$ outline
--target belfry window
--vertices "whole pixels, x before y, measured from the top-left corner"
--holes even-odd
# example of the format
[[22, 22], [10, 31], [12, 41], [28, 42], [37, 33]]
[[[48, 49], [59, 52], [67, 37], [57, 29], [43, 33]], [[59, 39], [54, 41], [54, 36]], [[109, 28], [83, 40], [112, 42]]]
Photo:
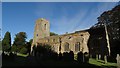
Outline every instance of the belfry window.
[[83, 36], [83, 34], [80, 35]]
[[35, 35], [38, 36], [38, 34]]
[[45, 23], [44, 28], [46, 31], [46, 25]]

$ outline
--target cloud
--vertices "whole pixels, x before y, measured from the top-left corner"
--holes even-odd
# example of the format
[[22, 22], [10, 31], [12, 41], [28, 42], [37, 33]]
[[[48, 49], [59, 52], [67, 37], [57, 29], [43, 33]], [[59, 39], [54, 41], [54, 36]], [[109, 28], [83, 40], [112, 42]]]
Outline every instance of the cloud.
[[76, 28], [74, 31], [82, 30], [80, 29], [82, 28], [87, 29], [91, 27], [93, 25], [99, 21], [97, 21], [97, 17], [98, 17], [105, 11], [111, 10], [116, 4], [116, 2], [111, 3], [113, 2], [109, 3], [111, 2], [102, 2], [104, 3], [100, 2], [102, 3], [98, 3], [94, 9], [93, 7], [90, 11], [89, 9], [89, 15], [88, 16], [90, 17], [85, 16], [88, 17], [84, 20], [82, 20], [83, 23], [84, 24], [80, 26], [80, 25], [77, 27]]
[[[97, 17], [99, 17], [102, 12], [104, 12], [106, 10], [111, 9], [111, 7], [112, 7], [116, 4], [106, 2], [106, 3], [99, 2], [101, 3], [96, 2], [97, 4], [93, 6], [90, 5], [90, 7], [88, 4], [87, 8], [80, 7], [80, 8], [76, 10], [77, 9], [74, 9], [74, 6], [72, 10], [71, 10], [67, 7], [63, 6], [64, 7], [59, 7], [59, 10], [58, 8], [57, 10], [58, 6], [56, 7], [55, 8], [56, 4], [47, 4], [45, 7], [45, 4], [40, 6], [39, 9], [38, 14], [36, 15], [40, 16], [44, 16], [49, 19], [50, 23], [50, 29], [51, 31], [59, 34], [63, 34], [67, 32], [72, 33], [70, 32], [75, 32], [75, 31], [87, 29], [89, 28], [96, 23], [97, 23]], [[70, 12], [71, 11], [72, 11], [73, 9], [74, 11], [72, 15]], [[42, 10], [43, 9], [45, 10]], [[78, 12], [75, 12], [76, 11]]]
[[[51, 25], [52, 30], [60, 34], [63, 34], [67, 32], [72, 32], [72, 31], [78, 24], [82, 24], [82, 22], [81, 22], [84, 17], [88, 11], [89, 10], [80, 10], [78, 14], [77, 12], [74, 16], [75, 17], [68, 17], [67, 14], [63, 13], [62, 16], [56, 19], [53, 19]], [[67, 12], [67, 11], [66, 10], [66, 12]], [[53, 28], [52, 29], [52, 27], [53, 27]]]

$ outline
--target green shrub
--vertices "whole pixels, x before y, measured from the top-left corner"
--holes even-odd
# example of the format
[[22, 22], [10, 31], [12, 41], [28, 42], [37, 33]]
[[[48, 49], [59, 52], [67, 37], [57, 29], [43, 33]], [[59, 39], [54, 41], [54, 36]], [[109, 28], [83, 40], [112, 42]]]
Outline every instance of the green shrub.
[[20, 51], [20, 53], [25, 54], [27, 54], [27, 48], [23, 47]]

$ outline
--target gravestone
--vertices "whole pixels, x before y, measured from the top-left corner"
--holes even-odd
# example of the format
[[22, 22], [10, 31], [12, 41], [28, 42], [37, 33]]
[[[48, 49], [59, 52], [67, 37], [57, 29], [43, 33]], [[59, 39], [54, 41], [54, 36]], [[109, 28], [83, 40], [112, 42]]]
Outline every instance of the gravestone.
[[117, 60], [117, 68], [120, 68], [120, 55], [118, 53], [116, 58]]

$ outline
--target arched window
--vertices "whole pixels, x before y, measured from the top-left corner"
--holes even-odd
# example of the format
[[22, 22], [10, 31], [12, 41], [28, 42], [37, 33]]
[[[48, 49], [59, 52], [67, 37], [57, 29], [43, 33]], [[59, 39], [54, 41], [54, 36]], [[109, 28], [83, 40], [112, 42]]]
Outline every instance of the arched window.
[[64, 51], [69, 51], [69, 43], [65, 43], [64, 47]]
[[46, 31], [46, 25], [45, 23], [44, 28]]
[[75, 43], [75, 50], [76, 52], [80, 51], [80, 42], [76, 42], [78, 43]]

